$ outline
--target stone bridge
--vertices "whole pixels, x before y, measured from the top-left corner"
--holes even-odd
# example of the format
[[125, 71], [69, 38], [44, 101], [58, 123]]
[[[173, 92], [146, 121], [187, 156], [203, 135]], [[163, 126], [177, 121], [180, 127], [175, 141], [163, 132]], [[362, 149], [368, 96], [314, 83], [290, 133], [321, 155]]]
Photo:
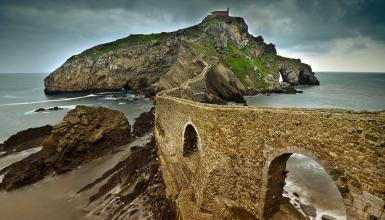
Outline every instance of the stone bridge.
[[279, 209], [286, 174], [285, 169], [287, 159], [293, 153], [299, 153], [309, 157], [318, 162], [332, 178], [340, 192], [344, 202], [348, 219], [385, 219], [385, 112], [362, 112], [343, 110], [317, 109], [281, 109], [216, 105], [197, 102], [205, 86], [204, 74], [211, 68], [207, 65], [204, 72], [195, 79], [189, 81], [181, 87], [161, 92], [156, 96], [156, 118], [155, 135], [158, 147], [162, 170], [167, 187], [168, 196], [176, 201], [180, 219], [267, 219]]

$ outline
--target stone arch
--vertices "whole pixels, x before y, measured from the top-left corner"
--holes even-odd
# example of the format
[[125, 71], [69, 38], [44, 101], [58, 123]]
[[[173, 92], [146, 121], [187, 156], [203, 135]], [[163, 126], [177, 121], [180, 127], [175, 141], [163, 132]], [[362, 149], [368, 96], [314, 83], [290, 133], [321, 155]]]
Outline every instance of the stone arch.
[[343, 201], [346, 213], [348, 215], [351, 199], [350, 195], [347, 189], [346, 183], [342, 183], [340, 179], [340, 174], [334, 169], [334, 165], [329, 162], [318, 158], [319, 157], [311, 152], [294, 147], [281, 150], [273, 150], [272, 152], [268, 152], [267, 161], [263, 170], [264, 185], [261, 199], [260, 200], [260, 204], [264, 204], [260, 208], [260, 219], [269, 219], [273, 214], [279, 210], [281, 202], [283, 201], [283, 188], [285, 184], [285, 180], [287, 173], [286, 168], [286, 164], [291, 155], [295, 153], [303, 155], [313, 160], [319, 164], [331, 178], [334, 183], [339, 191]]
[[191, 185], [193, 181], [200, 165], [201, 156], [200, 149], [201, 143], [200, 138], [197, 127], [190, 121], [184, 127], [182, 135], [182, 140], [181, 157], [182, 166], [187, 178], [190, 182]]
[[185, 126], [183, 134], [183, 139], [182, 156], [184, 157], [188, 157], [198, 151], [198, 134], [196, 130], [192, 124], [190, 123], [189, 123]]
[[282, 67], [279, 69], [279, 78], [282, 78], [282, 82], [284, 82], [288, 83], [289, 79], [288, 78], [288, 74], [286, 74], [286, 68]]

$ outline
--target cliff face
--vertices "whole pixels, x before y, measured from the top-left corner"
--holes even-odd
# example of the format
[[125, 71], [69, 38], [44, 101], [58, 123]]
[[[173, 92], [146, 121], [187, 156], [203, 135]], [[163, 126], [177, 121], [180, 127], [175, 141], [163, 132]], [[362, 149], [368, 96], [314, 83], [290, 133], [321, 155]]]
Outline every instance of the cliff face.
[[[69, 59], [60, 67], [48, 76], [44, 81], [46, 92], [66, 92], [79, 91], [102, 90], [119, 90], [124, 87], [129, 88], [139, 93], [141, 90], [158, 81], [160, 76], [167, 72], [170, 67], [175, 61], [177, 49], [176, 41], [167, 40], [162, 43], [156, 41], [146, 42], [136, 42], [112, 43], [95, 47], [88, 50], [79, 55], [74, 56]], [[120, 44], [120, 46], [112, 48], [111, 44]], [[119, 41], [125, 41], [125, 38]]]
[[[225, 77], [233, 82], [227, 81], [226, 84], [233, 85], [243, 84], [235, 88], [223, 87], [221, 93], [230, 95], [224, 99], [230, 98], [235, 91], [243, 94], [248, 90], [267, 88], [277, 85], [280, 73], [284, 81], [292, 85], [304, 84], [315, 85], [320, 84], [309, 66], [298, 60], [286, 58], [277, 55], [274, 44], [265, 44], [262, 37], [255, 37], [248, 33], [248, 27], [242, 18], [234, 17], [225, 17], [219, 18], [208, 16], [200, 24], [174, 32], [145, 35], [133, 35], [116, 41], [91, 48], [78, 55], [71, 57], [64, 64], [49, 75], [44, 81], [46, 93], [83, 91], [104, 90], [114, 90], [129, 89], [136, 93], [143, 93], [149, 96], [155, 95], [158, 91], [179, 86], [184, 82], [198, 75], [204, 68], [203, 62], [208, 62], [214, 66], [224, 66], [233, 77]], [[207, 80], [214, 79], [211, 75]]]

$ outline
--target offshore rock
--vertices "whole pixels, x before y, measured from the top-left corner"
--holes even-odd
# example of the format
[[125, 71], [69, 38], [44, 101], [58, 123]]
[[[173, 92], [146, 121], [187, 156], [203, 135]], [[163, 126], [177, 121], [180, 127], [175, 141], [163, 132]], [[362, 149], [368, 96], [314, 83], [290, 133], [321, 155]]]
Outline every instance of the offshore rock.
[[276, 65], [279, 69], [279, 71], [281, 74], [283, 81], [288, 83], [291, 85], [319, 85], [320, 83], [318, 79], [316, 78], [314, 73], [312, 70], [311, 66], [306, 64], [302, 63], [300, 59], [293, 59], [280, 57], [277, 61]]
[[246, 91], [244, 95], [253, 96], [253, 95], [262, 94], [276, 93], [283, 94], [291, 94], [302, 93], [302, 91], [301, 90], [297, 90], [294, 86], [289, 84], [285, 82], [280, 82], [282, 83], [276, 84], [265, 89], [250, 89], [250, 88]]
[[39, 112], [54, 111], [63, 110], [63, 108], [56, 106], [48, 108], [39, 108], [33, 111], [35, 112]]

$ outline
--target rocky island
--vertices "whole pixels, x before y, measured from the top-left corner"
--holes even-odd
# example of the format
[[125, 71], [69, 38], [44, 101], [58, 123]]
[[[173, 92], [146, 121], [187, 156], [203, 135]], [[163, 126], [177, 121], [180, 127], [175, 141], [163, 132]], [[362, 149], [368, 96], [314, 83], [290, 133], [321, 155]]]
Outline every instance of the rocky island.
[[[160, 91], [181, 86], [184, 82], [195, 77], [203, 70], [205, 61], [213, 66], [207, 74], [208, 88], [206, 96], [201, 101], [219, 100], [230, 101], [243, 101], [243, 95], [268, 91], [273, 92], [293, 92], [292, 86], [299, 85], [318, 85], [319, 83], [310, 66], [297, 59], [286, 58], [278, 55], [273, 44], [266, 44], [261, 36], [255, 37], [248, 32], [248, 27], [243, 18], [237, 17], [208, 15], [200, 24], [173, 32], [145, 35], [133, 35], [108, 43], [96, 46], [70, 58], [61, 66], [45, 78], [44, 82], [46, 94], [65, 92], [120, 90], [125, 89], [151, 97]], [[278, 82], [281, 75], [283, 82]]]

